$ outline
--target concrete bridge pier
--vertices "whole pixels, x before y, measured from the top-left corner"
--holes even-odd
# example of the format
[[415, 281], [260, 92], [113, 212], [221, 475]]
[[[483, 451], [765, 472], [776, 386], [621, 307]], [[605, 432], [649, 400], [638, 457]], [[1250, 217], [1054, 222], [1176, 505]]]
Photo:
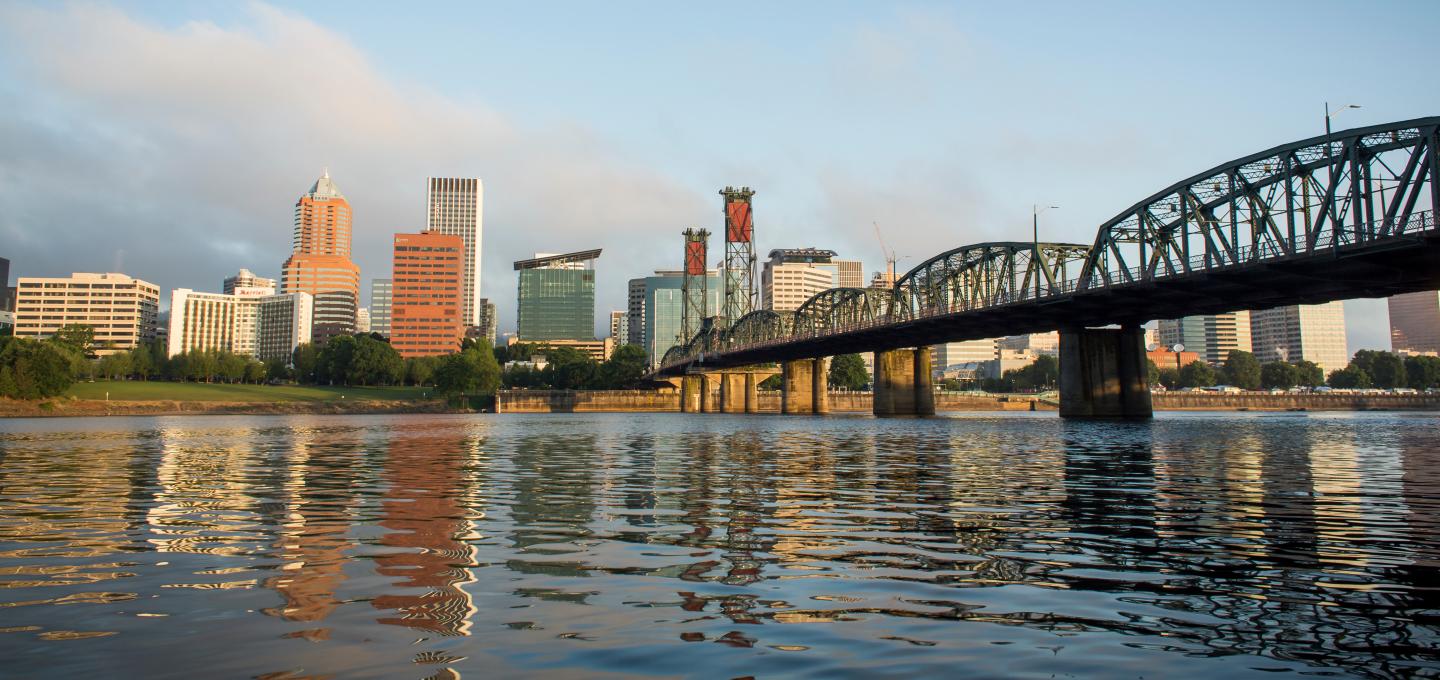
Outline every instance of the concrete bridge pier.
[[1065, 418], [1153, 418], [1151, 395], [1149, 391], [1143, 329], [1136, 325], [1117, 329], [1062, 329], [1059, 334], [1060, 416]]
[[935, 415], [935, 406], [929, 346], [916, 348], [877, 351], [874, 358], [875, 374], [872, 412], [877, 416], [906, 415]]
[[782, 367], [782, 414], [821, 414], [828, 413], [828, 382], [825, 369], [825, 359], [805, 359], [783, 362]]
[[680, 412], [685, 413], [697, 413], [701, 411], [702, 393], [705, 386], [702, 376], [698, 375], [685, 375], [681, 377], [680, 394]]
[[752, 373], [722, 373], [720, 379], [720, 412], [725, 413], [753, 413], [756, 385]]
[[752, 372], [748, 372], [744, 374], [744, 413], [754, 413], [758, 412], [758, 381], [756, 375]]
[[720, 382], [721, 376], [714, 374], [700, 374], [700, 413], [713, 413], [722, 412], [720, 391], [721, 387]]

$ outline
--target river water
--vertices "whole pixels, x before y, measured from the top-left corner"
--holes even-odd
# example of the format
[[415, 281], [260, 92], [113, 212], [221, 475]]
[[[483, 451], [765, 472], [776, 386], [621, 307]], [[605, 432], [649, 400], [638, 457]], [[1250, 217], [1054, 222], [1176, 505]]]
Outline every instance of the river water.
[[1161, 414], [1151, 423], [1079, 423], [1040, 413], [905, 419], [655, 414], [37, 419], [0, 421], [0, 677], [477, 678], [526, 676], [1191, 677], [1295, 676], [1440, 677], [1440, 418], [1432, 414]]

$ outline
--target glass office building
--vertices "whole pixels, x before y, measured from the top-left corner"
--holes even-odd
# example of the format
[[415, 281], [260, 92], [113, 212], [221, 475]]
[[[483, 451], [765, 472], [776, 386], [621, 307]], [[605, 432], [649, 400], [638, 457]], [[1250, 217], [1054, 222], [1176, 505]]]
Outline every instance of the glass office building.
[[589, 266], [600, 253], [596, 250], [562, 255], [537, 254], [536, 258], [514, 263], [519, 274], [517, 315], [518, 339], [525, 342], [553, 340], [591, 340], [595, 338], [595, 271]]
[[[655, 367], [669, 349], [680, 342], [683, 310], [683, 274], [678, 271], [657, 271], [654, 276], [631, 280], [630, 288], [638, 299], [630, 301], [632, 314], [641, 320], [639, 331], [631, 330], [632, 337], [637, 337], [647, 353], [650, 365]], [[717, 270], [709, 270], [706, 277], [707, 295], [707, 316], [714, 316], [720, 308], [722, 292], [722, 281]]]

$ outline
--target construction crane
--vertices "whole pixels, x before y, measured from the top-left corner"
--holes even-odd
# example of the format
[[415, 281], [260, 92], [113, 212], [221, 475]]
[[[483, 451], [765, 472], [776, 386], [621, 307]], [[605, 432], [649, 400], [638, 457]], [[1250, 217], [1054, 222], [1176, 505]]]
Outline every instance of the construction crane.
[[897, 257], [893, 251], [887, 247], [880, 229], [878, 226], [878, 222], [872, 221], [886, 264], [885, 280], [887, 284], [892, 285], [896, 282], [896, 269]]

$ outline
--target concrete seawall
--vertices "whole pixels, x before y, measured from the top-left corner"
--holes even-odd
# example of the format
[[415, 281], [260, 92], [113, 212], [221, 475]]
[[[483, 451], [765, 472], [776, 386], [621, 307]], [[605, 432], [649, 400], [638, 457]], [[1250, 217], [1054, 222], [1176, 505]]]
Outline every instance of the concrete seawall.
[[1155, 410], [1304, 410], [1327, 411], [1362, 410], [1440, 410], [1440, 395], [1432, 394], [1402, 395], [1383, 394], [1379, 395], [1325, 394], [1227, 394], [1188, 392], [1157, 392], [1152, 395]]
[[[675, 391], [622, 390], [614, 391], [516, 390], [501, 390], [497, 395], [498, 410], [503, 413], [598, 412], [650, 412], [679, 411], [679, 393]], [[1053, 410], [1055, 405], [1037, 401], [1029, 395], [975, 395], [938, 392], [936, 402], [937, 410], [954, 411]], [[871, 413], [873, 395], [868, 392], [831, 392], [827, 395], [831, 412]], [[767, 391], [757, 394], [757, 408], [759, 413], [779, 413], [781, 409], [781, 394], [777, 391]]]
[[[1440, 395], [1243, 394], [1157, 392], [1152, 395], [1155, 410], [1300, 410], [1323, 411], [1369, 410], [1440, 410]], [[679, 393], [675, 391], [623, 390], [617, 391], [501, 390], [496, 398], [500, 412], [519, 413], [576, 412], [679, 412]], [[1030, 395], [985, 395], [937, 392], [936, 407], [938, 411], [1007, 411], [1056, 410], [1055, 402], [1039, 400]], [[868, 392], [829, 392], [830, 412], [868, 413], [872, 411], [872, 394]], [[780, 413], [781, 397], [777, 390], [758, 393], [757, 405], [759, 413]]]

